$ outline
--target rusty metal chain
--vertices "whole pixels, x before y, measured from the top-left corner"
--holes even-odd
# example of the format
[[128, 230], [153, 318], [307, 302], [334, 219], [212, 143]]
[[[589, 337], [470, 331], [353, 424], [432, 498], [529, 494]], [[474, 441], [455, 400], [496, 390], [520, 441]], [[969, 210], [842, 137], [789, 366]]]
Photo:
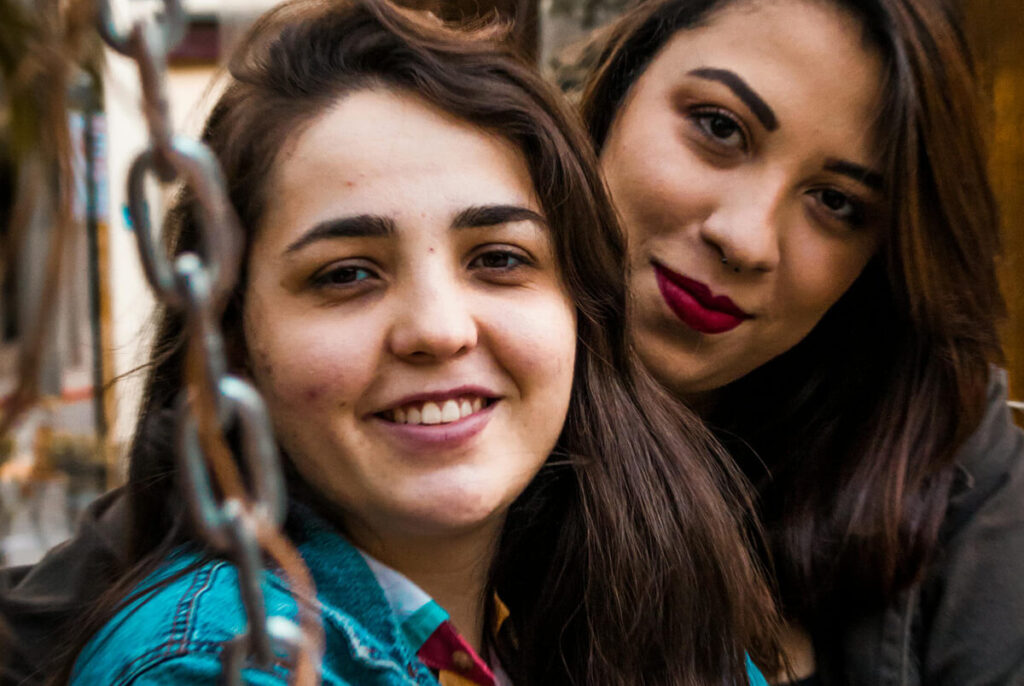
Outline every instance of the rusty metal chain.
[[[242, 234], [215, 156], [205, 144], [173, 134], [164, 84], [168, 54], [185, 33], [186, 17], [180, 0], [163, 0], [163, 14], [135, 22], [127, 33], [117, 31], [108, 0], [97, 0], [97, 28], [104, 41], [114, 50], [137, 62], [142, 94], [142, 108], [149, 134], [149, 146], [133, 160], [127, 182], [129, 212], [144, 273], [160, 303], [184, 313], [188, 340], [185, 386], [178, 400], [178, 456], [184, 495], [199, 534], [211, 547], [229, 557], [237, 567], [241, 600], [247, 619], [247, 630], [226, 644], [222, 660], [225, 684], [241, 686], [243, 667], [250, 663], [266, 667], [281, 661], [292, 665], [292, 684], [304, 685], [317, 683], [323, 634], [313, 583], [297, 552], [280, 531], [286, 508], [284, 480], [269, 417], [259, 393], [248, 381], [229, 374], [219, 322], [224, 306], [235, 284], [243, 255]], [[152, 173], [161, 183], [184, 182], [197, 197], [203, 256], [185, 252], [172, 261], [154, 238], [145, 195], [145, 179]], [[298, 609], [298, 625], [286, 616], [267, 616], [261, 582], [265, 555], [277, 565], [290, 586]], [[224, 430], [235, 425], [240, 436], [241, 454], [250, 489], [224, 438]]]

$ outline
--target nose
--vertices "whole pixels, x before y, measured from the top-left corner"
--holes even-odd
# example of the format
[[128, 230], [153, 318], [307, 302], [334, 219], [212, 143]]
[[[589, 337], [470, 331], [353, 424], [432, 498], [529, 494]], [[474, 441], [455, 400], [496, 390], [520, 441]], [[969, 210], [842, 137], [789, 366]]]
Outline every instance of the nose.
[[762, 181], [757, 182], [760, 187], [757, 192], [749, 192], [749, 185], [741, 192], [725, 194], [703, 221], [700, 231], [701, 238], [738, 272], [769, 272], [777, 269], [780, 258], [780, 242], [782, 230], [784, 189], [780, 183], [768, 184]]
[[389, 347], [394, 355], [412, 363], [431, 363], [463, 355], [477, 346], [478, 334], [477, 323], [469, 305], [469, 298], [458, 278], [445, 267], [435, 265], [408, 280], [394, 295], [396, 299], [396, 310], [389, 337]]

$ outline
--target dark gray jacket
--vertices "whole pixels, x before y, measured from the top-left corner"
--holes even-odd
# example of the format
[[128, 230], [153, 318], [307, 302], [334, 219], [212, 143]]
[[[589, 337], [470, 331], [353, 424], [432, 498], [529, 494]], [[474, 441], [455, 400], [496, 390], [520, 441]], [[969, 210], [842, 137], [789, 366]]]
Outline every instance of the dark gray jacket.
[[990, 381], [987, 413], [978, 428], [961, 450], [957, 460], [958, 474], [943, 525], [940, 548], [923, 581], [905, 592], [886, 610], [837, 628], [834, 636], [816, 637], [822, 686], [1024, 686], [1024, 433], [1011, 422], [1005, 372], [996, 371]]
[[104, 579], [122, 565], [127, 542], [123, 526], [126, 519], [126, 501], [120, 488], [106, 494], [92, 503], [83, 514], [73, 538], [51, 550], [37, 565], [0, 569], [0, 686], [41, 683], [55, 669], [62, 637], [57, 630], [80, 619], [91, 601], [95, 599], [96, 589], [104, 587]]
[[[991, 379], [987, 412], [979, 428], [962, 449], [958, 462], [960, 470], [944, 525], [941, 550], [923, 582], [908, 591], [886, 611], [836, 628], [835, 635], [819, 642], [819, 664], [823, 686], [1024, 686], [1024, 434], [1013, 425], [1006, 404], [1006, 375], [999, 371]], [[97, 501], [86, 513], [73, 540], [54, 549], [35, 567], [0, 570], [0, 685], [39, 682], [54, 659], [55, 627], [80, 615], [103, 576], [118, 561], [125, 544], [122, 529], [124, 500], [116, 490]]]

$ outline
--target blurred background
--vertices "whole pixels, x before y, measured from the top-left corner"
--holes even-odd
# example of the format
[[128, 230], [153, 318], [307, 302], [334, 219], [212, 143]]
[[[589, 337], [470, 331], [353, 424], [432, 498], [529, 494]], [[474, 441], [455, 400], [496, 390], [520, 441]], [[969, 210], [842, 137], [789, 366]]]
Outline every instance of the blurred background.
[[[123, 480], [121, 457], [130, 438], [141, 390], [153, 301], [140, 268], [125, 205], [125, 181], [130, 161], [146, 144], [146, 130], [139, 113], [138, 79], [133, 62], [109, 51], [97, 54], [94, 72], [77, 74], [68, 85], [70, 143], [73, 150], [75, 239], [68, 244], [55, 327], [43, 344], [40, 381], [43, 398], [0, 442], [0, 565], [30, 563], [70, 534], [76, 514], [97, 494]], [[1000, 273], [1010, 312], [1002, 331], [1013, 398], [1024, 398], [1024, 158], [1024, 9], [1020, 0], [958, 0], [964, 4], [965, 30], [973, 41], [981, 73], [980, 87], [989, 105], [990, 164], [1003, 213], [1004, 256]], [[497, 15], [514, 21], [514, 36], [521, 49], [550, 76], [571, 89], [577, 76], [569, 66], [579, 58], [587, 35], [620, 13], [628, 0], [403, 0], [404, 4], [451, 19]], [[170, 59], [168, 85], [174, 129], [195, 137], [218, 91], [218, 76], [233, 43], [257, 15], [274, 4], [271, 0], [186, 0], [189, 31]], [[24, 339], [41, 292], [40, 259], [54, 214], [45, 204], [29, 217], [27, 236], [0, 278], [0, 396], [6, 404], [15, 390], [19, 342]], [[6, 231], [15, 208], [16, 169], [17, 135], [10, 90], [0, 75], [0, 231]], [[126, 27], [134, 16], [152, 12], [155, 4], [142, 0], [111, 0], [117, 17]], [[0, 59], [16, 60], [17, 28], [0, 14]], [[154, 187], [151, 207], [158, 218], [167, 199]], [[30, 10], [35, 0], [3, 0], [0, 4]]]

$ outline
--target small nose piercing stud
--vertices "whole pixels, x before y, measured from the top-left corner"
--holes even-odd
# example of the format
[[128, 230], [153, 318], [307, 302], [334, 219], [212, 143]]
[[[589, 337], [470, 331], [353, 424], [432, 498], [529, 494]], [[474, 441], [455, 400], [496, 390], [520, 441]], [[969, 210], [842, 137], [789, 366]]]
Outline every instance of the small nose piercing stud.
[[730, 265], [728, 258], [725, 256], [721, 256], [721, 263], [726, 266], [731, 268], [735, 273], [740, 273], [740, 267], [736, 265]]

